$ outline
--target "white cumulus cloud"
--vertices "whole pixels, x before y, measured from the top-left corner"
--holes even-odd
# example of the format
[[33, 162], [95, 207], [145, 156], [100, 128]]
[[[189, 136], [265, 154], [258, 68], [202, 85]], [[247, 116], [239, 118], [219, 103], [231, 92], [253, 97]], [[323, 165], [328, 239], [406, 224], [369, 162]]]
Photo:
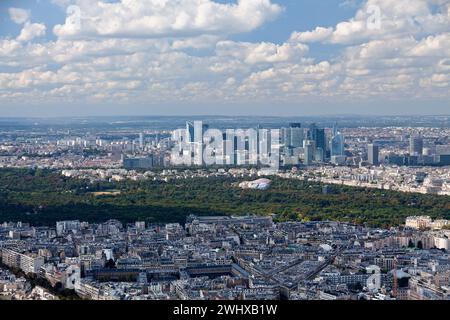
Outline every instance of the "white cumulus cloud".
[[[256, 29], [277, 16], [282, 9], [274, 0], [242, 0], [228, 3], [205, 0], [124, 0], [120, 1], [52, 0], [62, 6], [77, 5], [81, 11], [72, 10], [66, 23], [55, 27], [56, 39], [35, 41], [46, 34], [45, 24], [30, 22], [29, 18], [17, 19], [24, 25], [18, 37], [0, 38], [0, 67], [4, 67], [0, 73], [0, 103], [13, 101], [48, 102], [68, 101], [102, 103], [174, 103], [219, 101], [234, 102], [251, 101], [296, 103], [304, 98], [334, 101], [346, 101], [366, 99], [450, 99], [450, 0], [362, 0], [354, 16], [333, 26], [316, 26], [310, 30], [293, 32], [284, 42], [256, 41], [238, 41], [233, 35]], [[367, 20], [370, 16], [367, 9], [374, 5], [380, 8], [381, 20], [380, 29], [368, 29]], [[330, 47], [332, 55], [318, 54], [313, 42], [321, 42], [324, 48]], [[81, 21], [78, 29], [75, 18], [79, 12]]]
[[280, 6], [271, 2], [271, 0], [240, 0], [235, 3], [224, 4], [209, 0], [122, 0], [118, 2], [113, 2], [77, 0], [76, 4], [80, 10], [74, 10], [68, 17], [65, 24], [54, 26], [54, 33], [60, 37], [78, 37], [83, 36], [106, 37], [156, 37], [210, 34], [230, 34], [250, 31], [259, 27], [264, 23], [275, 18], [283, 10]]
[[8, 11], [11, 20], [17, 24], [22, 24], [26, 22], [30, 19], [30, 12], [31, 11], [20, 8], [9, 8]]
[[44, 24], [38, 23], [31, 23], [27, 22], [22, 29], [19, 36], [17, 38], [18, 41], [29, 41], [35, 38], [44, 36], [46, 31], [46, 27]]
[[398, 36], [405, 36], [420, 35], [438, 32], [445, 32], [450, 30], [450, 0], [367, 0], [356, 13], [355, 17], [348, 20], [340, 22], [333, 28], [318, 27], [311, 31], [297, 32], [293, 33], [292, 37], [300, 41], [311, 42], [323, 42], [343, 44], [350, 44], [361, 43], [370, 39], [391, 38]]

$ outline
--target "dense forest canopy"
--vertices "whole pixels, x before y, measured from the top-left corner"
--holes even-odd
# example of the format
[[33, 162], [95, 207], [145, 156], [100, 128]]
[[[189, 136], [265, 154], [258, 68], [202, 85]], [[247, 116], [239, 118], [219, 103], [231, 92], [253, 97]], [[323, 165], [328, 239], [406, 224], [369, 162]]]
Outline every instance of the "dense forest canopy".
[[[243, 179], [225, 178], [199, 178], [167, 182], [155, 181], [131, 181], [90, 183], [86, 181], [61, 176], [58, 171], [35, 169], [0, 169], [0, 221], [18, 221], [29, 222], [34, 225], [52, 225], [58, 220], [75, 219], [92, 222], [102, 222], [112, 218], [127, 222], [142, 220], [152, 223], [185, 222], [185, 217], [191, 214], [202, 215], [242, 215], [253, 214], [262, 215], [275, 214], [278, 221], [296, 220], [303, 221], [338, 220], [385, 227], [403, 224], [408, 215], [429, 215], [434, 218], [450, 218], [450, 197], [396, 192], [392, 191], [332, 185], [332, 193], [323, 194], [323, 184], [272, 177], [272, 187], [267, 191], [251, 190], [242, 190], [234, 185]], [[104, 192], [109, 190], [116, 191], [109, 194]]]

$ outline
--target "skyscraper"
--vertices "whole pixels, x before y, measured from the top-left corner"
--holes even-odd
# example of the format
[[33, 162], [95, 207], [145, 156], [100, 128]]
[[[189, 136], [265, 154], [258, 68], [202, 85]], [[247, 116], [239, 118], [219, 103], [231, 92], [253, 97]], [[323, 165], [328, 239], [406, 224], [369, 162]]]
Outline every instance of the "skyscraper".
[[325, 158], [324, 154], [324, 150], [323, 149], [318, 147], [317, 149], [316, 147], [315, 154], [315, 160], [318, 162], [323, 162]]
[[333, 128], [333, 134], [330, 142], [330, 146], [331, 156], [342, 156], [345, 154], [344, 145], [344, 136], [338, 129], [336, 124]]
[[144, 134], [145, 133], [141, 132], [139, 134], [139, 146], [140, 150], [143, 150], [144, 148]]
[[271, 149], [271, 138], [270, 131], [267, 129], [259, 129], [258, 132], [258, 153], [260, 162], [264, 163], [268, 163], [270, 157]]
[[281, 128], [280, 133], [281, 131], [281, 141], [283, 148], [284, 155], [289, 157], [294, 154], [294, 149], [303, 147], [304, 138], [303, 129], [301, 127], [301, 123], [290, 123], [288, 128]]
[[410, 136], [410, 155], [422, 155], [423, 151], [423, 138], [419, 136], [419, 137]]
[[311, 140], [306, 140], [304, 143], [304, 164], [306, 165], [310, 165], [312, 162], [314, 158], [315, 154], [315, 142]]
[[378, 165], [379, 163], [379, 148], [377, 145], [373, 144], [368, 144], [368, 162], [372, 165]]
[[203, 155], [204, 145], [203, 138], [205, 133], [209, 128], [209, 126], [201, 121], [196, 121], [192, 122], [188, 121], [186, 123], [186, 134], [187, 142], [190, 143], [191, 148], [190, 152], [192, 157], [193, 157], [194, 165], [201, 166], [203, 165]]
[[207, 130], [208, 126], [203, 124], [202, 121], [194, 121], [193, 125], [194, 129], [194, 141], [192, 142], [194, 150], [194, 164], [198, 166], [202, 166], [203, 164], [203, 152], [204, 148], [203, 137], [205, 131]]
[[291, 130], [290, 137], [290, 146], [293, 148], [298, 148], [303, 146], [303, 142], [304, 138], [303, 130], [300, 123], [291, 123], [290, 126], [290, 132]]
[[317, 159], [320, 161], [324, 161], [324, 156], [327, 149], [326, 146], [326, 140], [325, 129], [319, 129], [315, 123], [312, 123], [309, 128], [308, 131], [308, 135], [307, 135], [309, 140], [314, 141], [315, 145], [315, 148], [320, 149], [322, 151], [316, 154], [322, 154], [321, 159]]
[[282, 143], [284, 144], [285, 148], [285, 149], [289, 149], [291, 146], [291, 128], [282, 128]]
[[316, 141], [315, 139], [316, 147], [317, 149], [321, 149], [321, 152], [322, 156], [320, 160], [321, 161], [325, 160], [324, 159], [325, 154], [326, 150], [326, 140], [325, 129], [317, 129], [316, 134]]
[[186, 133], [188, 142], [194, 143], [194, 123], [192, 122], [187, 121], [186, 124]]
[[317, 132], [317, 128], [316, 123], [311, 123], [308, 129], [308, 132], [307, 136], [308, 140], [312, 140], [314, 141], [316, 140]]

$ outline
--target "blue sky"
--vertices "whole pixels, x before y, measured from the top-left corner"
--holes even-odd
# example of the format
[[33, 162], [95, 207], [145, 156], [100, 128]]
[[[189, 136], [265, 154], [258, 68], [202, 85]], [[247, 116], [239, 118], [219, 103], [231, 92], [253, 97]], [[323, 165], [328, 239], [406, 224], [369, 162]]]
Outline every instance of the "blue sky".
[[[283, 43], [291, 34], [293, 30], [303, 31], [312, 30], [318, 25], [330, 27], [343, 20], [350, 19], [355, 13], [358, 7], [359, 2], [355, 1], [351, 4], [346, 4], [345, 0], [328, 0], [324, 1], [310, 0], [280, 0], [275, 2], [279, 4], [285, 8], [278, 18], [265, 24], [253, 31], [231, 37], [238, 41], [268, 41], [276, 43]], [[65, 15], [64, 8], [47, 0], [3, 0], [0, 4], [0, 20], [2, 28], [0, 30], [0, 37], [13, 37], [18, 35], [21, 30], [21, 26], [12, 22], [8, 12], [8, 8], [13, 7], [23, 8], [31, 11], [31, 17], [33, 21], [44, 21], [50, 30], [54, 25], [64, 23], [65, 19]], [[339, 51], [332, 47], [326, 46], [316, 45], [317, 49], [314, 53], [324, 57]], [[56, 37], [49, 31], [43, 39], [54, 40]], [[222, 3], [229, 3], [232, 1], [223, 0], [215, 2]]]
[[[293, 115], [357, 113], [362, 114], [448, 114], [450, 109], [450, 1], [446, 0], [301, 0], [243, 0], [237, 1], [181, 0], [102, 1], [110, 4], [84, 0], [42, 0], [20, 1], [3, 0], [0, 4], [0, 116], [30, 115], [175, 114], [242, 114]], [[66, 14], [69, 6], [80, 11], [80, 24], [74, 27], [74, 15]]]
[[[309, 0], [281, 0], [274, 2], [281, 5], [286, 9], [279, 18], [255, 31], [250, 33], [247, 39], [273, 41], [288, 37], [293, 30], [309, 30], [314, 28], [318, 25], [332, 26], [341, 20], [351, 18], [356, 11], [357, 6], [357, 2], [353, 5], [349, 4], [345, 5], [343, 0], [329, 0], [325, 1]], [[18, 7], [32, 10], [32, 18], [37, 21], [44, 21], [51, 25], [64, 22], [64, 8], [50, 1], [42, 0], [3, 0], [0, 4], [1, 9], [0, 14], [2, 25], [0, 32], [1, 36], [11, 36], [20, 31], [19, 27], [11, 23], [7, 9], [11, 7]], [[231, 3], [231, 1], [222, 0], [217, 3]]]

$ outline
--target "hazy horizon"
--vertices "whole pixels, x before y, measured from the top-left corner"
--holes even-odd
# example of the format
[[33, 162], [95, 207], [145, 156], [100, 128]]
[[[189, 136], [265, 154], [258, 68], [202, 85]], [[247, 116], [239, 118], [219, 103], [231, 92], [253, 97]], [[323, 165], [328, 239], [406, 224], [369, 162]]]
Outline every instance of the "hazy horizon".
[[239, 106], [193, 106], [189, 107], [185, 106], [169, 106], [165, 105], [155, 106], [135, 106], [131, 105], [109, 106], [98, 105], [94, 107], [90, 106], [55, 106], [51, 107], [39, 106], [30, 106], [26, 107], [14, 106], [6, 109], [0, 108], [0, 117], [91, 117], [114, 116], [234, 116], [254, 116], [277, 117], [325, 116], [371, 116], [375, 117], [382, 116], [443, 116], [450, 115], [450, 104], [446, 102], [439, 104], [424, 104], [424, 106], [394, 105], [381, 104], [379, 107], [376, 103], [364, 106], [336, 106], [332, 104], [328, 105], [312, 105], [303, 107], [289, 106], [261, 106], [257, 105]]

